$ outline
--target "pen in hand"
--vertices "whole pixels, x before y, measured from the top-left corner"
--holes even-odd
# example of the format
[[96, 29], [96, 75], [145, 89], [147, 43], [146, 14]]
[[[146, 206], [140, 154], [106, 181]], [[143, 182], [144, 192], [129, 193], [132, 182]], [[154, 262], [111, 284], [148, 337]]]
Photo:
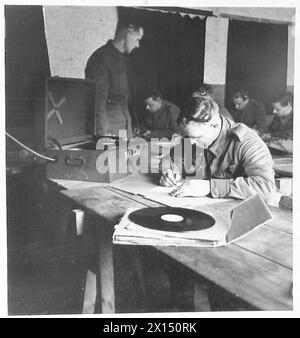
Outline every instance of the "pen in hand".
[[174, 166], [172, 162], [171, 163], [171, 169], [173, 177], [175, 181], [175, 184], [176, 188], [172, 190], [169, 194], [171, 196], [177, 197], [176, 195], [177, 193], [183, 185], [183, 183], [178, 181], [181, 181], [179, 180], [181, 179], [177, 180], [176, 176], [180, 174], [179, 173], [174, 171]]
[[175, 186], [178, 187], [180, 186], [179, 183], [180, 178], [178, 181], [177, 178], [178, 174], [180, 177], [179, 173], [174, 171], [174, 165], [173, 161], [170, 161], [171, 168], [172, 174], [175, 180]]

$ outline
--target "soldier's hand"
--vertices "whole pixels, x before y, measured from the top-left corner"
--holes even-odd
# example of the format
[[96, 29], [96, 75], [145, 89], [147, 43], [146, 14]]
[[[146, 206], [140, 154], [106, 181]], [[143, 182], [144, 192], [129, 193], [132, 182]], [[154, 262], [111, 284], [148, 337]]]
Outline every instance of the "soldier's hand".
[[160, 179], [160, 184], [163, 186], [168, 187], [177, 186], [182, 177], [182, 176], [179, 172], [175, 171], [170, 170], [172, 169], [167, 169], [162, 175]]

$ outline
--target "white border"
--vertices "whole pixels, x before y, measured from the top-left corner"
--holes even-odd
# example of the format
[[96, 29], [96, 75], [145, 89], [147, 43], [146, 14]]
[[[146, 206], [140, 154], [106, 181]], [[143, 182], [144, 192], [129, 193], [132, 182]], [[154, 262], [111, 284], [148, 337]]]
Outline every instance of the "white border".
[[[260, 317], [264, 318], [275, 317], [299, 317], [300, 313], [299, 290], [300, 281], [299, 266], [300, 230], [298, 225], [299, 215], [297, 187], [299, 186], [298, 181], [298, 170], [299, 168], [298, 157], [300, 146], [297, 128], [300, 124], [299, 109], [299, 97], [297, 94], [299, 90], [299, 85], [297, 79], [299, 79], [299, 67], [298, 60], [300, 59], [299, 50], [299, 40], [300, 36], [299, 27], [299, 22], [300, 10], [297, 1], [253, 0], [251, 2], [243, 0], [226, 1], [206, 0], [194, 1], [190, 0], [172, 1], [161, 0], [143, 1], [112, 1], [102, 0], [100, 6], [115, 6], [119, 5], [124, 6], [163, 6], [196, 7], [200, 8], [207, 7], [296, 7], [295, 48], [295, 74], [294, 79], [295, 97], [294, 106], [295, 110], [294, 157], [294, 208], [293, 212], [294, 218], [294, 304], [294, 310], [290, 312], [241, 312], [207, 313], [150, 313], [151, 318], [170, 317], [191, 317], [195, 318], [204, 317]], [[0, 234], [0, 264], [1, 270], [0, 279], [0, 316], [7, 317], [7, 269], [6, 236], [6, 211], [5, 180], [5, 168], [2, 168], [1, 182], [2, 190], [1, 202], [2, 218]], [[38, 1], [34, 0], [30, 1], [5, 1], [5, 5], [42, 5], [99, 6], [99, 0], [89, 1], [80, 0], [64, 1], [42, 0]], [[5, 138], [4, 134], [5, 118], [5, 106], [4, 77], [3, 75], [1, 83], [1, 100], [2, 104], [1, 125], [2, 129], [0, 141], [3, 150], [1, 153], [1, 163], [5, 164]], [[105, 315], [93, 315], [93, 317], [114, 318], [118, 317], [131, 318], [146, 318], [150, 315], [137, 313], [137, 314]], [[4, 47], [4, 3], [1, 7], [1, 14], [0, 37]], [[4, 51], [1, 55], [1, 70], [4, 74]], [[92, 316], [77, 315], [72, 317], [82, 318]], [[70, 316], [51, 316], [52, 317], [70, 317]], [[37, 316], [49, 318], [49, 316]]]

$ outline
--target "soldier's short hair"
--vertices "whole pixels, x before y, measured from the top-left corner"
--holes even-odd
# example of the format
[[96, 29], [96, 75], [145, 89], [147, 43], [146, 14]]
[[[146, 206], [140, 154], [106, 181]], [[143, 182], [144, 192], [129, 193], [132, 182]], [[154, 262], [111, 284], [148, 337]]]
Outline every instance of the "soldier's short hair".
[[278, 94], [273, 98], [272, 103], [280, 103], [282, 107], [283, 106], [287, 106], [289, 103], [292, 107], [293, 105], [293, 93], [289, 92], [282, 92]]
[[199, 85], [194, 89], [192, 96], [195, 97], [212, 97], [214, 92], [212, 87], [209, 84], [203, 83]]
[[156, 88], [150, 88], [152, 89], [148, 89], [144, 91], [144, 98], [146, 99], [151, 98], [155, 100], [162, 99], [162, 94], [160, 90]]
[[201, 123], [205, 123], [210, 121], [213, 115], [214, 107], [213, 102], [210, 98], [202, 97], [191, 97], [184, 103], [182, 111], [178, 119], [178, 123], [181, 124], [185, 124], [185, 121], [193, 121]]
[[118, 36], [128, 31], [137, 31], [141, 28], [143, 28], [142, 24], [139, 22], [135, 20], [129, 19], [120, 19], [117, 24], [116, 30], [115, 32], [115, 36]]
[[235, 90], [234, 89], [233, 98], [242, 98], [243, 100], [244, 101], [249, 98], [248, 90], [247, 90], [243, 88]]

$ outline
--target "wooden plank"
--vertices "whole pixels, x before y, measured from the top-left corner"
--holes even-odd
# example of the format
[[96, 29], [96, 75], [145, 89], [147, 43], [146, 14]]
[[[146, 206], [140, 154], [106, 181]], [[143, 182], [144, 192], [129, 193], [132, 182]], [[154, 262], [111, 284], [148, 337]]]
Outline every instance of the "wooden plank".
[[276, 156], [278, 157], [274, 156], [273, 159], [273, 161], [275, 165], [286, 164], [292, 164], [293, 162], [293, 158], [291, 154], [288, 158], [288, 156]]
[[266, 222], [266, 225], [284, 232], [291, 234], [293, 233], [293, 228], [292, 230], [293, 222], [293, 215], [291, 210], [284, 208], [269, 207], [270, 210], [273, 216], [274, 217], [270, 220]]
[[128, 199], [138, 203], [138, 205], [142, 205], [152, 207], [160, 206], [163, 204], [150, 200], [146, 199], [143, 197], [139, 195], [135, 195], [124, 191], [118, 190], [119, 189], [112, 187], [108, 186], [104, 188]]
[[106, 186], [110, 183], [97, 182], [81, 181], [72, 180], [54, 179], [48, 179], [55, 184], [59, 187], [65, 189], [71, 190], [76, 189], [82, 189], [92, 187], [101, 187]]
[[113, 230], [108, 226], [100, 226], [99, 229], [100, 232], [99, 237], [99, 272], [101, 287], [101, 305], [102, 313], [115, 313], [115, 303], [114, 280], [114, 273], [112, 239], [112, 234]]
[[78, 204], [83, 208], [85, 208], [87, 212], [91, 212], [98, 216], [99, 216], [115, 225], [117, 221], [121, 218], [126, 210], [130, 207], [135, 207], [139, 208], [142, 206], [139, 203], [124, 197], [116, 192], [106, 189], [102, 187], [92, 187], [88, 188], [71, 190], [64, 190], [60, 192], [65, 196], [68, 197]]
[[208, 289], [207, 284], [202, 281], [203, 282], [196, 281], [194, 288], [194, 311], [197, 312], [201, 312], [205, 311], [207, 312], [211, 311], [210, 303], [208, 295]]
[[274, 168], [276, 175], [283, 177], [292, 177], [293, 175], [293, 159], [292, 157], [280, 156], [281, 157], [277, 157], [273, 158], [274, 166]]
[[292, 270], [270, 261], [262, 257], [233, 245], [226, 246], [228, 247], [208, 248], [162, 247], [156, 247], [156, 249], [168, 255], [178, 261], [182, 263], [189, 268], [246, 301], [250, 304], [259, 309], [272, 311], [279, 310], [292, 310], [291, 284], [292, 280]]
[[248, 234], [244, 237], [236, 241], [233, 245], [235, 245], [253, 252], [266, 258], [272, 261], [282, 265], [288, 268], [293, 268], [293, 240], [291, 235], [284, 232], [280, 232], [268, 227], [263, 225]]
[[85, 314], [94, 314], [95, 310], [95, 306], [97, 293], [96, 280], [96, 274], [89, 270], [87, 270], [86, 280], [85, 287], [83, 304], [82, 313]]
[[[72, 206], [68, 201], [65, 201], [62, 197], [64, 196], [59, 195], [57, 200], [58, 216], [56, 222], [56, 227], [54, 228], [53, 237], [53, 246], [64, 247], [65, 242], [66, 238], [67, 228], [69, 217], [71, 216]], [[55, 277], [58, 278], [59, 272], [61, 267], [60, 262], [59, 260], [54, 260], [52, 261], [53, 265], [53, 268]]]
[[293, 177], [293, 166], [291, 165], [282, 165], [278, 166], [275, 166], [274, 169], [277, 176], [284, 177]]

